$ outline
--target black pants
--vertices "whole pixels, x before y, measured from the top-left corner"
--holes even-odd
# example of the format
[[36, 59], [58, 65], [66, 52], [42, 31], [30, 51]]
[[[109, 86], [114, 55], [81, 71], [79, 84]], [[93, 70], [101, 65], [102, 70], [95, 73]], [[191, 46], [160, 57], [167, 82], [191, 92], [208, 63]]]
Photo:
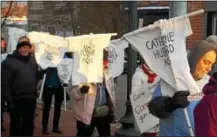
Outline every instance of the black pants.
[[94, 127], [96, 127], [98, 131], [99, 135], [100, 136], [109, 137], [111, 134], [110, 124], [111, 120], [110, 116], [105, 116], [107, 117], [102, 117], [92, 118], [91, 124], [89, 125], [87, 125], [82, 122], [77, 120], [77, 137], [87, 136], [91, 136], [93, 132]]
[[58, 88], [53, 88], [45, 86], [44, 88], [43, 97], [44, 108], [43, 111], [42, 122], [43, 128], [47, 128], [49, 119], [51, 103], [52, 103], [52, 98], [54, 94], [55, 101], [54, 108], [53, 128], [57, 128], [59, 127], [59, 123], [61, 114], [61, 107], [64, 97], [63, 89], [62, 87]]
[[34, 122], [36, 106], [36, 98], [32, 98], [34, 99], [23, 99], [15, 100], [13, 101], [14, 105], [14, 108], [9, 110], [10, 116], [10, 136], [33, 136], [34, 126]]

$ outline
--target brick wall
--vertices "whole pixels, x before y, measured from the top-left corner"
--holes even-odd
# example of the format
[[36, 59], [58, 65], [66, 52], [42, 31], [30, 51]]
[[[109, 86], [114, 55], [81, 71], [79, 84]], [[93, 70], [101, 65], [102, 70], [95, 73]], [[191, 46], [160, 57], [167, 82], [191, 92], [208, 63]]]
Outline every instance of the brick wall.
[[[203, 14], [199, 15], [198, 15], [190, 18], [191, 25], [193, 32], [193, 34], [187, 38], [187, 48], [191, 48], [193, 43], [199, 40], [203, 39]], [[203, 1], [188, 1], [187, 5], [188, 11], [187, 11], [188, 13], [191, 12], [198, 10], [202, 8], [203, 8]], [[156, 1], [158, 2], [151, 1], [153, 2], [147, 1], [141, 1], [143, 2], [139, 2], [139, 6], [169, 6], [169, 2], [167, 1]]]
[[[191, 25], [193, 32], [193, 34], [187, 38], [187, 48], [191, 48], [193, 43], [199, 40], [202, 40], [203, 38], [203, 14], [199, 14], [201, 15], [194, 16], [190, 18]], [[201, 1], [189, 1], [187, 5], [188, 7], [188, 13], [198, 10], [203, 8], [203, 2]]]
[[169, 4], [169, 2], [167, 1], [141, 1], [140, 3], [139, 1], [139, 6], [142, 6], [140, 7], [145, 6], [168, 6]]

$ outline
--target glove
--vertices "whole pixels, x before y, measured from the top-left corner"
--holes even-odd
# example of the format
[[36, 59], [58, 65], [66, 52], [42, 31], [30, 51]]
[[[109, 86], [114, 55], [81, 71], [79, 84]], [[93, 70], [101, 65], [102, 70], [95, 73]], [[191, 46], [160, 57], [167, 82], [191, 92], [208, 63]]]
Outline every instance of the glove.
[[175, 108], [184, 108], [188, 106], [190, 102], [188, 101], [188, 97], [190, 94], [190, 92], [188, 91], [178, 91], [178, 93], [177, 91], [173, 97], [173, 103]]
[[80, 92], [83, 94], [88, 93], [90, 87], [86, 85], [85, 85], [80, 88]]
[[179, 91], [172, 97], [166, 97], [164, 96], [156, 97], [153, 99], [152, 99], [148, 105], [149, 110], [151, 114], [161, 119], [169, 117], [170, 115], [175, 109], [180, 108], [184, 108], [188, 106], [189, 104], [189, 100], [188, 102], [187, 96], [191, 94], [187, 91]]
[[159, 96], [160, 97], [156, 97], [150, 101], [148, 105], [149, 111], [151, 114], [159, 118], [159, 119], [163, 119], [169, 117], [171, 113], [168, 108], [170, 108], [173, 102], [173, 99], [171, 97]]
[[65, 83], [62, 83], [63, 88], [64, 87], [67, 87], [69, 85]]
[[177, 91], [169, 102], [169, 100], [165, 100], [164, 105], [165, 110], [169, 112], [171, 112], [175, 110], [176, 109], [180, 108], [184, 108], [188, 106], [190, 102], [189, 102], [187, 97], [188, 97], [189, 94], [190, 96], [190, 92], [188, 91], [178, 91], [178, 93]]

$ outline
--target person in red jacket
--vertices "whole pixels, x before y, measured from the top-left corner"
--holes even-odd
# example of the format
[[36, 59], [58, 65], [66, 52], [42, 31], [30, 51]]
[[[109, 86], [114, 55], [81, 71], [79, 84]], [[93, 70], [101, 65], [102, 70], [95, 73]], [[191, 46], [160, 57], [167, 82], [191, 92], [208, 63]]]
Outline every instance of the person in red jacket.
[[210, 79], [208, 84], [204, 86], [203, 90], [204, 96], [200, 102], [199, 102], [194, 111], [195, 130], [195, 135], [198, 136], [217, 136], [217, 72], [215, 72]]

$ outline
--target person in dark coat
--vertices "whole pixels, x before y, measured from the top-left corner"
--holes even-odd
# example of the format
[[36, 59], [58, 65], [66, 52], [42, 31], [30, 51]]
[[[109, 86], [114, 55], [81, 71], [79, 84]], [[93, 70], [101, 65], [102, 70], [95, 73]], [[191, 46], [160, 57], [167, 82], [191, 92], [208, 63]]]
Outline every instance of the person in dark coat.
[[42, 114], [42, 134], [48, 135], [49, 133], [50, 135], [48, 128], [48, 124], [50, 112], [51, 105], [52, 103], [52, 98], [54, 94], [55, 101], [54, 106], [54, 110], [53, 127], [52, 132], [61, 134], [62, 132], [59, 128], [59, 123], [61, 115], [61, 107], [64, 97], [63, 88], [60, 81], [58, 77], [57, 68], [49, 68], [45, 70], [46, 77], [43, 94], [43, 106], [44, 106]]
[[[6, 106], [3, 92], [2, 91], [1, 102], [1, 132], [5, 132], [6, 130], [3, 123], [4, 123], [4, 113], [6, 109]], [[5, 39], [1, 37], [1, 62], [5, 59], [7, 55], [6, 52], [6, 44], [7, 46]]]
[[38, 70], [38, 66], [34, 57], [30, 52], [31, 48], [31, 44], [27, 40], [22, 42], [18, 42], [16, 49], [12, 54], [7, 56], [7, 57], [2, 63], [2, 69], [1, 73], [2, 77], [2, 86], [5, 98], [10, 116], [10, 136], [33, 136], [34, 124], [34, 120], [36, 107], [37, 89], [37, 84], [41, 76]]
[[215, 72], [210, 79], [208, 85], [207, 83], [203, 89], [204, 96], [197, 106], [195, 108], [194, 113], [195, 131], [195, 135], [198, 136], [217, 136], [217, 72]]

